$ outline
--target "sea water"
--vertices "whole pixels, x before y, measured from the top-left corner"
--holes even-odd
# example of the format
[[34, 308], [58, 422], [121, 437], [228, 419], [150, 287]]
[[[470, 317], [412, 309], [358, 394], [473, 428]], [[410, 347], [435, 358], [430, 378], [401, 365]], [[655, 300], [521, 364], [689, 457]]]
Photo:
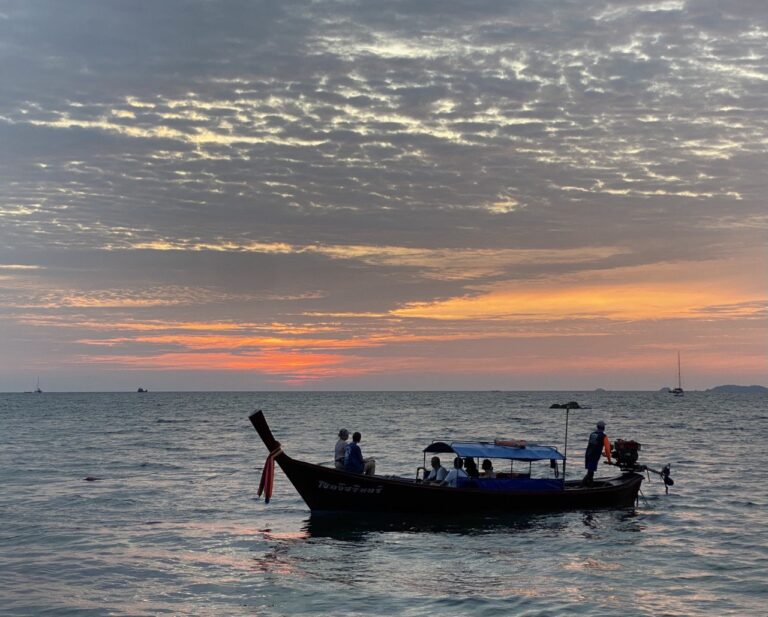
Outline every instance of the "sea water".
[[[149, 393], [105, 394], [0, 394], [0, 613], [11, 615], [603, 615], [768, 615], [768, 526], [765, 455], [768, 438], [768, 397], [691, 392], [680, 398], [664, 393], [611, 392], [225, 393]], [[608, 437], [641, 441], [641, 461], [654, 468], [670, 462], [675, 483], [668, 496], [656, 475], [642, 485], [643, 496], [633, 508], [528, 515], [457, 517], [448, 511], [433, 517], [314, 517], [278, 468], [272, 503], [256, 499], [259, 475], [267, 452], [247, 419], [252, 410], [263, 409], [275, 435], [290, 456], [313, 462], [331, 462], [338, 429], [361, 430], [363, 455], [377, 458], [377, 473], [412, 476], [423, 461], [422, 449], [434, 439], [522, 438], [564, 448], [565, 412], [548, 406], [573, 400], [593, 408], [569, 412], [569, 478], [583, 475], [583, 448], [596, 420], [606, 420]]]

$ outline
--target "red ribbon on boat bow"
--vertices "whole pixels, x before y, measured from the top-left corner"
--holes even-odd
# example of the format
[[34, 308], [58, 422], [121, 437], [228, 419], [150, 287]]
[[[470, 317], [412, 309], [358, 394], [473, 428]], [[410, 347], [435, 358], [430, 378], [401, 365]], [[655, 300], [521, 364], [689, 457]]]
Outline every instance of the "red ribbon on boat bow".
[[282, 453], [282, 449], [280, 445], [276, 449], [270, 452], [265, 462], [262, 473], [258, 490], [257, 497], [260, 497], [264, 492], [265, 498], [265, 503], [269, 503], [271, 499], [273, 491], [274, 475], [274, 461], [275, 457]]

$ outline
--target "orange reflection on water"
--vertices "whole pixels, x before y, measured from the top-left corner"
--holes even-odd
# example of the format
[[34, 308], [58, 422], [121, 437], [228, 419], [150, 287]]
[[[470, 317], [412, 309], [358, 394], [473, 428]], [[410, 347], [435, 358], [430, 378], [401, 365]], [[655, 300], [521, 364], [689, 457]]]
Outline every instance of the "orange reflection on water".
[[[692, 613], [692, 603], [703, 604], [712, 603], [713, 607], [712, 614], [719, 614], [714, 608], [722, 600], [721, 596], [703, 590], [699, 587], [669, 584], [666, 586], [666, 594], [651, 590], [639, 589], [634, 589], [634, 604], [639, 609], [650, 614], [663, 615], [673, 615], [686, 616]], [[668, 593], [675, 590], [676, 594]]]
[[269, 539], [288, 540], [295, 540], [293, 541], [305, 540], [309, 538], [309, 534], [305, 531], [285, 532], [274, 532], [267, 530], [263, 531], [264, 537]]
[[254, 558], [251, 569], [255, 568], [258, 572], [283, 575], [292, 575], [298, 573], [298, 569], [294, 564], [294, 560], [289, 557], [280, 555], [275, 552], [271, 552], [264, 556]]
[[563, 569], [571, 571], [589, 570], [610, 571], [618, 570], [621, 568], [620, 564], [611, 562], [606, 560], [600, 560], [592, 558], [586, 558], [588, 559], [577, 561], [572, 561], [563, 565]]
[[247, 571], [252, 570], [252, 563], [248, 556], [210, 551], [200, 551], [161, 549], [155, 547], [139, 546], [134, 545], [120, 549], [119, 553], [104, 558], [114, 563], [123, 563], [135, 560], [147, 561], [148, 560], [160, 562], [200, 566], [222, 566], [238, 570]]
[[[226, 533], [231, 535], [252, 537], [253, 536], [259, 536], [265, 538], [276, 538], [281, 536], [280, 532], [274, 532], [270, 529], [263, 529], [247, 524], [228, 522], [206, 521], [191, 521], [184, 524], [185, 529], [190, 530], [202, 531], [207, 535], [219, 533]], [[291, 539], [303, 539], [309, 536], [304, 532], [285, 532], [285, 537]]]

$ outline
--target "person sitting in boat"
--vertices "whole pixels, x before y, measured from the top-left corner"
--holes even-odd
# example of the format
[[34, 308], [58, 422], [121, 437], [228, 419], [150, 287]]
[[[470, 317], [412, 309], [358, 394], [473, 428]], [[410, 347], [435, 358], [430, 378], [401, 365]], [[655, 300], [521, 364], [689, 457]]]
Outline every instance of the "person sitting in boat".
[[361, 440], [361, 433], [356, 431], [352, 437], [352, 441], [347, 448], [345, 460], [345, 471], [353, 473], [371, 475], [375, 474], [375, 459], [371, 458], [364, 458], [359, 444]]
[[345, 463], [346, 453], [348, 445], [347, 440], [349, 436], [348, 430], [343, 428], [339, 431], [338, 436], [339, 438], [335, 446], [334, 464], [336, 469], [341, 470], [345, 470]]
[[481, 466], [483, 471], [482, 472], [481, 477], [486, 478], [496, 478], [496, 474], [493, 468], [492, 462], [488, 459], [484, 459]]
[[475, 479], [479, 478], [480, 474], [476, 464], [472, 457], [465, 457], [464, 462], [464, 467], [466, 472], [469, 477]]
[[431, 482], [440, 483], [445, 479], [448, 474], [448, 470], [444, 468], [441, 464], [440, 458], [436, 456], [432, 456], [431, 463], [432, 469], [428, 475], [425, 479], [426, 482]]
[[456, 488], [459, 486], [460, 480], [467, 480], [467, 473], [462, 469], [463, 463], [461, 457], [456, 457], [453, 462], [454, 467], [447, 475], [441, 484], [441, 486], [448, 486]]
[[599, 463], [602, 454], [605, 455], [609, 464], [611, 463], [611, 444], [605, 432], [605, 422], [601, 420], [597, 423], [596, 428], [590, 435], [585, 453], [585, 465], [587, 472], [581, 483], [585, 486], [591, 486], [593, 483], [593, 477]]

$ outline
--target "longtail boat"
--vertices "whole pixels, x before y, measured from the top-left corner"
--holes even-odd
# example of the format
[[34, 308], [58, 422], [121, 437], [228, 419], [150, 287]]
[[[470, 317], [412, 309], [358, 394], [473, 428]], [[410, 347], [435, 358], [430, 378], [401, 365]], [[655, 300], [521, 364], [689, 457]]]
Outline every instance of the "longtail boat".
[[565, 458], [555, 447], [530, 444], [512, 444], [480, 442], [434, 442], [424, 449], [424, 466], [418, 468], [414, 478], [376, 475], [362, 475], [291, 458], [274, 437], [261, 410], [248, 416], [269, 452], [259, 493], [266, 489], [267, 498], [271, 497], [271, 485], [274, 475], [274, 461], [278, 464], [312, 512], [350, 512], [359, 511], [383, 513], [473, 513], [477, 514], [494, 513], [539, 512], [634, 506], [637, 499], [645, 467], [636, 465], [636, 454], [620, 475], [612, 478], [595, 480], [591, 486], [583, 486], [580, 480], [565, 480], [561, 477], [537, 478], [529, 474], [499, 473], [495, 479], [471, 479], [453, 487], [425, 482], [419, 475], [425, 470], [427, 454], [439, 452], [450, 453], [460, 456], [507, 459], [513, 467], [515, 461], [524, 461], [531, 465], [535, 461], [549, 461], [553, 470], [559, 470], [559, 462], [565, 462]]

